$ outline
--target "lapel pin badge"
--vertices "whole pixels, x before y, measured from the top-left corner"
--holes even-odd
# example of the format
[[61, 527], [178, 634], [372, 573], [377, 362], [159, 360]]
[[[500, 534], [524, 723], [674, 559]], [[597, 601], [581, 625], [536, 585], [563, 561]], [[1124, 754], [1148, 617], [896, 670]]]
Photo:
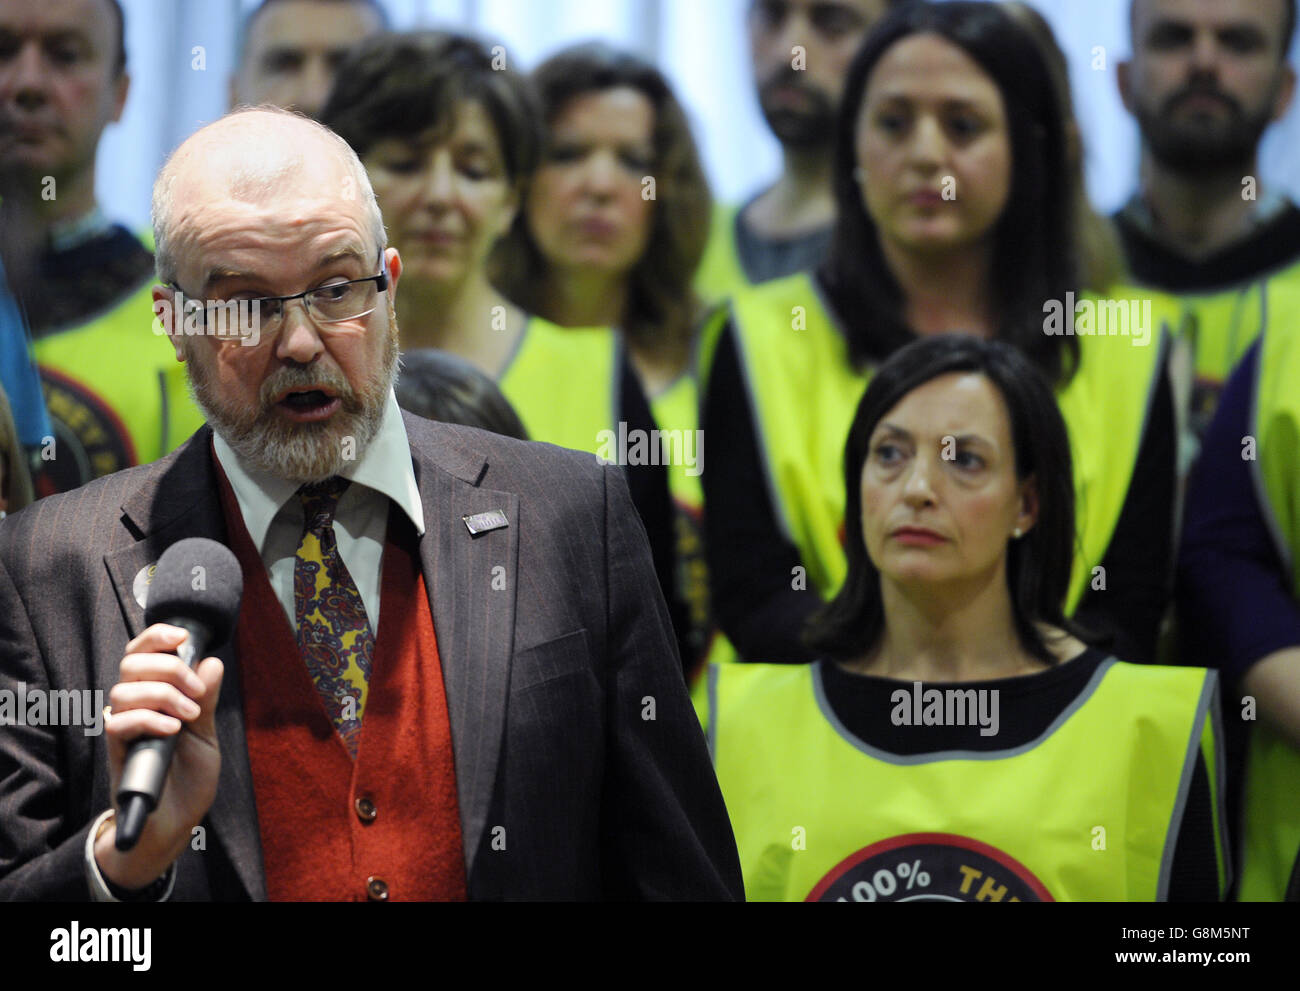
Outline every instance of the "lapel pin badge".
[[148, 590], [152, 582], [157, 566], [156, 562], [140, 569], [134, 577], [132, 585], [133, 596], [142, 609], [147, 607]]
[[492, 510], [486, 512], [465, 516], [462, 519], [471, 535], [475, 536], [488, 531], [508, 527], [508, 521], [503, 511], [499, 510]]

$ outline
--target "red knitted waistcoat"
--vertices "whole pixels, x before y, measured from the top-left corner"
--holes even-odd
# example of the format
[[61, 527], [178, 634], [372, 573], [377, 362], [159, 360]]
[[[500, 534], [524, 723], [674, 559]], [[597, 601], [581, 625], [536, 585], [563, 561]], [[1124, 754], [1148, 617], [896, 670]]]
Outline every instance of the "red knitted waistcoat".
[[450, 727], [436, 638], [417, 549], [419, 538], [406, 515], [391, 504], [382, 562], [381, 616], [372, 664], [357, 759], [354, 763], [330, 721], [299, 652], [293, 630], [271, 588], [266, 568], [246, 529], [233, 492], [214, 454], [228, 532], [243, 573], [244, 588], [236, 639], [246, 730], [269, 899], [294, 901], [375, 900], [466, 900], [465, 870]]

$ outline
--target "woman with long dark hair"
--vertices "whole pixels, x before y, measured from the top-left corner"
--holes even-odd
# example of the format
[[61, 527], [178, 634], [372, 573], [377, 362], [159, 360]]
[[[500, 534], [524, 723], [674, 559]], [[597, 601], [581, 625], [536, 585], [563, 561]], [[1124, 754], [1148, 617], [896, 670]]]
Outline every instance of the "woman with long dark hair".
[[852, 418], [843, 462], [848, 578], [808, 631], [820, 661], [811, 665], [713, 664], [708, 679], [710, 745], [738, 845], [749, 900], [1218, 900], [1225, 893], [1227, 858], [1214, 778], [1221, 766], [1216, 675], [1207, 669], [1129, 664], [1086, 644], [1064, 611], [1074, 544], [1074, 488], [1066, 427], [1048, 383], [1020, 350], [1006, 343], [942, 334], [904, 346], [879, 368]]
[[1067, 423], [1076, 465], [1078, 539], [1066, 602], [1068, 614], [1111, 636], [1126, 658], [1151, 660], [1168, 595], [1174, 500], [1174, 421], [1163, 343], [1163, 300], [1121, 287], [1085, 294], [1065, 123], [1047, 62], [1034, 38], [993, 3], [957, 2], [905, 5], [878, 23], [851, 65], [839, 118], [834, 180], [838, 217], [828, 261], [815, 273], [800, 274], [742, 292], [733, 300], [733, 318], [716, 351], [702, 413], [707, 436], [716, 437], [705, 479], [709, 566], [714, 607], [723, 628], [744, 657], [801, 662], [813, 656], [799, 638], [805, 621], [838, 590], [846, 575], [844, 494], [833, 481], [852, 413], [877, 364], [915, 338], [952, 331], [1010, 342], [1052, 383]]
[[549, 58], [531, 74], [545, 127], [540, 164], [523, 201], [523, 221], [515, 226], [502, 254], [502, 289], [522, 307], [566, 328], [609, 328], [621, 334], [665, 441], [654, 457], [667, 460], [676, 512], [678, 579], [689, 605], [694, 657], [705, 651], [710, 623], [701, 531], [703, 451], [698, 430], [698, 392], [693, 359], [696, 341], [706, 327], [719, 325], [723, 313], [706, 309], [692, 286], [706, 244], [712, 199], [686, 115], [662, 72], [640, 57], [598, 42], [571, 47]]

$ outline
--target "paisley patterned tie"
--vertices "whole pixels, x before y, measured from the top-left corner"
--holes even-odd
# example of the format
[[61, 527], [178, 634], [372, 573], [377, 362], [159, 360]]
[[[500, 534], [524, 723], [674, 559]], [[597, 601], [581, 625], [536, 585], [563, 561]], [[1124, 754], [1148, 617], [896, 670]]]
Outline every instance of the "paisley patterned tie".
[[338, 551], [332, 524], [337, 504], [349, 481], [336, 475], [322, 483], [302, 486], [297, 493], [304, 509], [304, 530], [296, 555], [294, 586], [298, 646], [327, 712], [354, 761], [356, 757], [375, 641], [360, 594]]

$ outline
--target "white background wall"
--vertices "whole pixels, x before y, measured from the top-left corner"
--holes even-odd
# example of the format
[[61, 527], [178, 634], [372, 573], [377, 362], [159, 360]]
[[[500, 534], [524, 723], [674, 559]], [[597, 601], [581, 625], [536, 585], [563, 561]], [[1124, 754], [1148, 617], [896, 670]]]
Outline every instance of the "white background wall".
[[[517, 67], [528, 70], [560, 46], [599, 37], [656, 60], [672, 81], [693, 122], [717, 198], [734, 201], [761, 184], [778, 169], [778, 150], [762, 119], [753, 93], [744, 28], [748, 0], [383, 0], [395, 28], [455, 27], [504, 42]], [[127, 15], [127, 46], [132, 88], [122, 123], [107, 130], [101, 149], [98, 190], [108, 214], [136, 228], [147, 226], [151, 180], [168, 152], [194, 129], [225, 112], [238, 18], [258, 0], [122, 0]], [[1096, 204], [1107, 212], [1123, 202], [1136, 177], [1137, 129], [1117, 98], [1114, 63], [1128, 54], [1127, 0], [1031, 0], [1049, 19], [1070, 62], [1076, 103], [1087, 146], [1089, 189]], [[1262, 152], [1261, 179], [1300, 197], [1300, 100], [1285, 120], [1269, 131]], [[1092, 69], [1094, 46], [1105, 49], [1105, 70]], [[203, 46], [204, 70], [194, 70], [194, 46]]]

